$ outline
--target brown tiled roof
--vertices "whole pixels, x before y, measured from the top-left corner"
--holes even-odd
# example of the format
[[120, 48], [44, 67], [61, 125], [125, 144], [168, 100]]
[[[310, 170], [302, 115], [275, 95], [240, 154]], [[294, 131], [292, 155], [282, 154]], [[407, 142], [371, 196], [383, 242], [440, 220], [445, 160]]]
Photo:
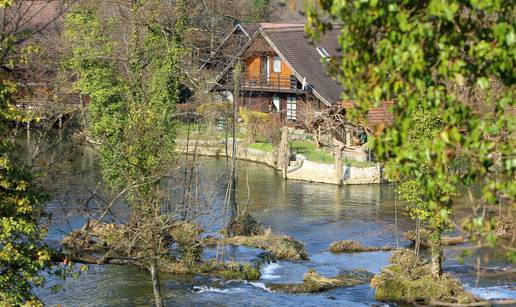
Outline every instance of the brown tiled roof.
[[313, 42], [307, 37], [304, 29], [304, 25], [300, 24], [265, 24], [261, 26], [265, 37], [268, 38], [280, 54], [295, 72], [301, 81], [305, 78], [307, 83], [316, 96], [328, 104], [333, 104], [341, 101], [342, 88], [340, 84], [329, 76], [327, 72], [327, 66], [323, 63], [323, 59], [317, 50], [318, 46], [324, 48], [331, 57], [341, 57], [338, 44], [339, 28], [337, 27], [326, 33], [317, 42]]
[[[394, 114], [388, 110], [395, 103], [392, 101], [385, 101], [380, 106], [369, 109], [367, 119], [367, 126], [370, 128], [374, 128], [379, 125], [382, 124], [388, 125], [392, 125], [394, 120]], [[342, 103], [346, 109], [358, 107], [351, 101], [344, 101]]]

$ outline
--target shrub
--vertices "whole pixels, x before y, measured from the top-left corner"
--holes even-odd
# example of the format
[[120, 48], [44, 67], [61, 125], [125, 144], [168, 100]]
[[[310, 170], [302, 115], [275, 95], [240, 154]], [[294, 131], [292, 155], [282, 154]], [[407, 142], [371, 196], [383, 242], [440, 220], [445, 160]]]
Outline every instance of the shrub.
[[273, 122], [270, 114], [261, 112], [253, 111], [246, 108], [240, 108], [240, 116], [243, 121], [245, 126], [248, 139], [250, 143], [254, 143], [259, 133], [267, 130], [272, 123]]

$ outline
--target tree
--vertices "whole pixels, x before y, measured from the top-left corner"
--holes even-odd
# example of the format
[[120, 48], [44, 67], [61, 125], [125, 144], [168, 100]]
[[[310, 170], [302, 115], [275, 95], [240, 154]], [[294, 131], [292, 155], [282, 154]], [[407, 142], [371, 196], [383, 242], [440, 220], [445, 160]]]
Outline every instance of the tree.
[[[186, 10], [185, 1], [177, 1], [169, 7], [173, 12], [174, 19], [160, 14], [161, 1], [130, 1], [130, 25], [129, 40], [126, 46], [118, 45], [122, 42], [115, 39], [112, 28], [116, 26], [116, 20], [102, 19], [94, 6], [81, 7], [66, 18], [66, 40], [72, 47], [67, 66], [78, 75], [76, 88], [91, 98], [89, 109], [91, 117], [90, 127], [92, 134], [100, 143], [102, 173], [109, 186], [115, 190], [127, 190], [127, 197], [131, 207], [131, 217], [128, 226], [130, 235], [127, 239], [133, 244], [129, 255], [137, 255], [139, 263], [150, 271], [157, 306], [163, 306], [158, 275], [158, 261], [163, 255], [168, 253], [165, 233], [174, 226], [175, 218], [164, 211], [165, 202], [164, 179], [168, 177], [176, 165], [174, 152], [175, 120], [173, 115], [178, 98], [182, 72], [180, 62], [183, 53]], [[129, 51], [125, 54], [117, 54], [122, 46]], [[121, 62], [116, 60], [122, 55]]]
[[[397, 181], [411, 180], [417, 190], [415, 202], [427, 214], [433, 230], [432, 271], [435, 278], [440, 277], [442, 256], [441, 235], [442, 226], [449, 220], [457, 185], [482, 184], [484, 204], [506, 204], [513, 207], [516, 194], [514, 151], [514, 118], [508, 113], [514, 106], [516, 43], [516, 12], [511, 2], [495, 0], [479, 1], [434, 0], [427, 2], [399, 1], [342, 1], [324, 0], [318, 2], [323, 14], [312, 8], [308, 13], [309, 31], [316, 39], [320, 32], [332, 26], [328, 19], [343, 22], [340, 40], [343, 57], [336, 60], [331, 70], [346, 90], [347, 94], [344, 98], [353, 100], [361, 109], [349, 113], [362, 113], [386, 100], [396, 100], [393, 110], [395, 117], [393, 126], [378, 130], [372, 142], [378, 158], [385, 162], [390, 179]], [[468, 103], [469, 97], [457, 94], [455, 85], [483, 91], [485, 103], [493, 106], [488, 114], [474, 113]], [[432, 127], [431, 137], [418, 138], [416, 147], [411, 136], [422, 118], [419, 114], [441, 119], [442, 125]], [[481, 230], [490, 245], [495, 243], [491, 221], [476, 216], [469, 229]], [[454, 160], [466, 157], [470, 167], [464, 173], [449, 172]], [[505, 85], [496, 95], [490, 90], [492, 77]], [[507, 252], [514, 260], [514, 250], [507, 247]]]
[[43, 242], [45, 231], [38, 226], [38, 219], [41, 214], [46, 197], [42, 190], [35, 184], [29, 169], [22, 164], [14, 155], [17, 151], [14, 145], [8, 142], [7, 129], [6, 124], [9, 118], [10, 95], [15, 91], [13, 84], [2, 78], [0, 85], [0, 216], [0, 244], [1, 248], [0, 255], [0, 300], [8, 305], [39, 304], [38, 299], [32, 291], [33, 287], [43, 285], [45, 280], [42, 274], [42, 270], [50, 270], [50, 252]]
[[[45, 282], [44, 274], [54, 274], [64, 277], [72, 271], [66, 265], [60, 268], [52, 267], [51, 251], [43, 241], [46, 235], [46, 229], [40, 225], [40, 219], [43, 215], [44, 206], [48, 196], [43, 189], [37, 182], [32, 169], [28, 166], [23, 164], [20, 159], [21, 153], [18, 147], [8, 140], [13, 139], [13, 131], [9, 128], [9, 123], [16, 120], [18, 116], [15, 105], [15, 95], [17, 90], [18, 76], [12, 71], [19, 65], [26, 62], [31, 53], [35, 51], [31, 46], [21, 45], [35, 33], [26, 29], [22, 31], [17, 28], [21, 23], [16, 23], [14, 29], [5, 26], [1, 32], [0, 55], [0, 248], [0, 301], [9, 306], [26, 305], [38, 305], [42, 304], [33, 292], [33, 288], [43, 286]], [[0, 0], [0, 9], [4, 17], [14, 18], [8, 11], [13, 7], [19, 8], [16, 12], [24, 11], [18, 7], [23, 5], [22, 1]], [[32, 17], [25, 17], [25, 21], [30, 22]]]

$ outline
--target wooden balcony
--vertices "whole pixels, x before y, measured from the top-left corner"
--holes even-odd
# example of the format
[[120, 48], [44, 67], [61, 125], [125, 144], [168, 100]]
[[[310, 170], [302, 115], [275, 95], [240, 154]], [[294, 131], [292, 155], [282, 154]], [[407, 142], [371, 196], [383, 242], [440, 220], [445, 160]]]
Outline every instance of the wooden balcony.
[[293, 93], [301, 93], [302, 91], [301, 86], [299, 85], [296, 77], [292, 75], [290, 76], [272, 75], [268, 76], [264, 75], [254, 75], [244, 74], [242, 79], [242, 83], [241, 90], [248, 91], [274, 92]]

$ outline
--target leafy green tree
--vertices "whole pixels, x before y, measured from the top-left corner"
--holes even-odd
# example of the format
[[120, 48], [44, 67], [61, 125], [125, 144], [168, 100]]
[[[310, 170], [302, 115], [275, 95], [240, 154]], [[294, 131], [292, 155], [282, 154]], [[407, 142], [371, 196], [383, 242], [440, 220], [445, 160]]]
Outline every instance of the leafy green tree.
[[9, 108], [10, 97], [16, 88], [3, 78], [0, 84], [0, 221], [0, 301], [10, 305], [33, 304], [40, 304], [32, 289], [36, 286], [42, 286], [45, 280], [41, 273], [42, 271], [50, 268], [50, 252], [43, 242], [45, 231], [38, 226], [38, 219], [42, 212], [45, 196], [42, 190], [35, 184], [30, 170], [13, 155], [18, 152], [14, 145], [8, 142], [6, 123], [9, 118]]
[[[432, 272], [436, 278], [440, 276], [442, 253], [440, 234], [443, 226], [448, 221], [458, 185], [483, 184], [483, 202], [490, 204], [498, 203], [513, 206], [516, 193], [514, 149], [514, 119], [508, 112], [514, 105], [516, 46], [516, 9], [511, 1], [489, 0], [433, 0], [426, 2], [404, 0], [400, 1], [348, 1], [320, 0], [317, 5], [323, 10], [309, 9], [307, 30], [316, 38], [331, 26], [330, 20], [342, 22], [340, 41], [343, 57], [332, 61], [331, 71], [344, 87], [345, 99], [352, 99], [358, 107], [348, 112], [352, 115], [363, 112], [385, 100], [396, 100], [393, 110], [395, 117], [393, 127], [380, 127], [372, 141], [377, 157], [386, 164], [390, 178], [397, 181], [412, 180], [412, 186], [409, 201], [422, 210], [412, 212], [426, 217], [433, 229]], [[488, 113], [480, 114], [471, 109], [470, 95], [460, 96], [456, 88], [464, 88], [467, 93], [482, 92], [484, 104], [490, 107]], [[489, 238], [488, 244], [495, 244], [492, 222], [479, 217], [468, 228], [482, 230], [482, 237]], [[469, 168], [462, 174], [450, 171], [453, 160], [468, 158]], [[442, 122], [439, 126], [425, 125], [419, 115], [439, 117]], [[416, 144], [412, 134], [422, 133], [421, 128], [431, 131], [431, 137], [418, 137]], [[498, 91], [492, 91], [493, 79], [499, 80], [504, 86]], [[509, 248], [507, 253], [514, 255], [514, 251]]]
[[[45, 202], [49, 197], [38, 183], [30, 168], [20, 161], [21, 153], [18, 146], [9, 141], [14, 136], [9, 126], [9, 122], [19, 118], [19, 114], [15, 110], [13, 97], [16, 93], [17, 76], [10, 71], [21, 62], [25, 62], [29, 53], [35, 50], [30, 46], [20, 47], [17, 43], [30, 37], [30, 30], [23, 33], [3, 33], [0, 44], [0, 52], [3, 56], [0, 71], [0, 305], [14, 306], [25, 305], [38, 306], [42, 304], [33, 291], [34, 287], [42, 287], [45, 283], [44, 273], [57, 275], [64, 278], [74, 269], [66, 265], [60, 267], [52, 266], [51, 255], [51, 249], [43, 242], [47, 232], [39, 223], [42, 216]], [[13, 0], [0, 0], [0, 10], [6, 9], [16, 1]]]

